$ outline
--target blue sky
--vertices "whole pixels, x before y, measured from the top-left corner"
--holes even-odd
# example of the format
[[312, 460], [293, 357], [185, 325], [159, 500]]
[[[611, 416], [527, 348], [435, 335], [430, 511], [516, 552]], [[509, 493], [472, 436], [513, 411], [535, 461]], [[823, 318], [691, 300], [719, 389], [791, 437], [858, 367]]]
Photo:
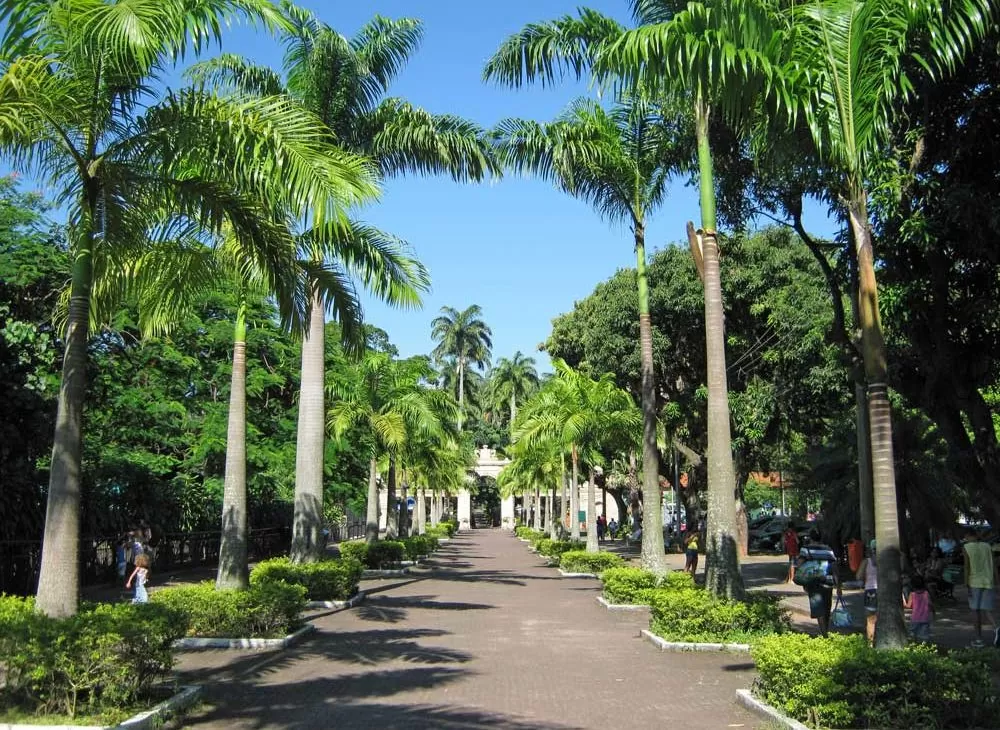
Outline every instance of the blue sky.
[[[396, 311], [366, 297], [366, 319], [387, 331], [404, 356], [431, 351], [430, 322], [443, 304], [460, 309], [479, 303], [494, 334], [494, 359], [521, 351], [536, 357], [543, 368], [549, 366], [547, 357], [535, 349], [548, 336], [551, 321], [618, 269], [635, 265], [629, 230], [608, 225], [586, 206], [540, 181], [510, 177], [478, 185], [459, 185], [446, 178], [411, 177], [388, 180], [381, 203], [359, 212], [358, 217], [408, 241], [430, 272], [434, 286], [420, 311]], [[364, 2], [299, 1], [345, 35], [351, 35], [374, 15], [421, 18], [426, 29], [423, 45], [400, 75], [390, 92], [432, 112], [460, 114], [487, 127], [508, 116], [549, 120], [577, 95], [589, 93], [586, 83], [510, 90], [481, 82], [483, 64], [505, 38], [528, 23], [575, 12], [580, 0], [509, 0], [499, 3], [480, 3], [467, 0], [368, 0]], [[676, 181], [662, 210], [651, 219], [647, 231], [647, 247], [658, 248], [683, 237], [685, 220], [697, 218], [697, 197], [685, 181]], [[276, 40], [241, 26], [224, 36], [224, 49], [280, 68], [282, 50]], [[587, 5], [628, 23], [627, 0], [592, 0]], [[808, 221], [819, 233], [828, 234], [831, 226], [817, 209]]]

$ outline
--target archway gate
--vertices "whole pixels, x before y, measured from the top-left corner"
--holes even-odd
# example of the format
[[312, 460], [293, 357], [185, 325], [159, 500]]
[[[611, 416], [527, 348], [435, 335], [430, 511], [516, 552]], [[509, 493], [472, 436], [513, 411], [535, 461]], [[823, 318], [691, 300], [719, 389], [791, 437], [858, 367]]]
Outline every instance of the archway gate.
[[[477, 461], [473, 471], [477, 476], [497, 478], [501, 470], [511, 462], [507, 459], [498, 457], [495, 451], [483, 445], [477, 452]], [[464, 488], [459, 490], [457, 498], [457, 514], [459, 530], [467, 530], [472, 528], [472, 497], [469, 488]], [[501, 529], [513, 530], [515, 525], [515, 503], [513, 495], [501, 500]]]

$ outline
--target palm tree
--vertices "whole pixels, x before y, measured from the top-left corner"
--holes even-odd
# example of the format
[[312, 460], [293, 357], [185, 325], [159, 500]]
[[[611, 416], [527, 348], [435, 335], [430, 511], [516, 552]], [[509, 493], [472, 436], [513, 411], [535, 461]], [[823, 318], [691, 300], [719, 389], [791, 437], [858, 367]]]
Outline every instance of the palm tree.
[[453, 357], [458, 378], [457, 389], [457, 399], [459, 404], [458, 427], [460, 431], [463, 423], [465, 398], [465, 378], [467, 369], [470, 365], [482, 369], [489, 364], [492, 345], [492, 331], [482, 318], [482, 309], [477, 305], [472, 305], [460, 312], [452, 307], [442, 307], [441, 314], [432, 321], [432, 338], [438, 343], [432, 355], [439, 360]]
[[[225, 55], [196, 67], [192, 74], [253, 93], [283, 93], [320, 116], [335, 134], [341, 147], [372, 159], [384, 176], [411, 173], [447, 173], [457, 180], [477, 180], [497, 171], [482, 130], [472, 123], [450, 115], [433, 115], [397, 99], [385, 98], [393, 81], [419, 46], [424, 31], [419, 20], [403, 18], [397, 21], [377, 16], [348, 40], [310, 13], [286, 2], [281, 6], [284, 18], [285, 78], [237, 56]], [[325, 320], [320, 302], [315, 300], [310, 328], [304, 341], [296, 467], [295, 532], [291, 556], [298, 561], [316, 559], [321, 516], [324, 442], [323, 367]], [[383, 294], [401, 306], [414, 306], [427, 286], [426, 271], [412, 267], [394, 286]], [[370, 249], [378, 251], [388, 238], [373, 228], [364, 227]]]
[[[516, 441], [510, 449], [512, 459], [510, 464], [503, 469], [498, 477], [498, 486], [512, 494], [515, 490], [534, 489], [536, 501], [540, 505], [542, 489], [548, 492], [549, 507], [546, 511], [546, 527], [552, 540], [557, 538], [557, 521], [555, 508], [557, 487], [562, 480], [563, 464], [561, 447], [553, 440], [537, 440], [530, 441]], [[540, 510], [536, 509], [536, 529], [540, 528]]]
[[789, 111], [804, 113], [821, 158], [842, 176], [841, 191], [857, 260], [859, 278], [857, 294], [863, 358], [867, 383], [879, 577], [879, 597], [876, 647], [893, 649], [906, 643], [906, 630], [897, 596], [900, 590], [900, 544], [892, 442], [891, 410], [887, 381], [887, 356], [880, 315], [872, 233], [868, 212], [870, 171], [890, 143], [890, 126], [898, 109], [914, 87], [906, 65], [937, 75], [949, 74], [972, 45], [984, 37], [996, 18], [995, 4], [985, 0], [951, 3], [899, 0], [838, 1], [801, 3], [787, 13], [795, 33], [784, 71], [785, 93], [777, 95]]
[[[274, 220], [278, 207], [298, 216], [309, 208], [319, 221], [335, 220], [345, 206], [360, 202], [376, 194], [367, 166], [356, 156], [330, 151], [330, 133], [315, 119], [277, 97], [222, 99], [195, 88], [154, 98], [163, 70], [188, 50], [200, 51], [209, 39], [219, 40], [222, 25], [242, 14], [274, 23], [274, 8], [263, 0], [217, 0], [209, 5], [183, 0], [150, 0], [74, 2], [67, 0], [21, 0], [5, 3], [0, 10], [5, 35], [0, 43], [0, 148], [19, 166], [48, 176], [69, 208], [72, 270], [62, 380], [59, 397], [37, 605], [42, 612], [55, 616], [71, 615], [77, 609], [81, 446], [88, 336], [95, 283], [104, 280], [110, 289], [123, 282], [122, 261], [134, 261], [145, 247], [219, 235], [227, 225], [265, 271], [293, 255], [286, 226]], [[295, 318], [294, 312], [282, 310], [286, 322]]]
[[498, 406], [503, 402], [509, 402], [510, 412], [509, 428], [512, 434], [517, 414], [517, 406], [519, 399], [521, 403], [539, 387], [539, 381], [534, 358], [525, 356], [518, 350], [511, 359], [501, 358], [497, 363], [491, 374], [489, 382], [491, 393]]
[[[498, 125], [498, 152], [503, 162], [514, 170], [539, 174], [554, 181], [565, 192], [590, 203], [604, 218], [612, 222], [624, 221], [630, 224], [636, 256], [642, 377], [644, 514], [647, 524], [660, 524], [659, 455], [656, 442], [657, 407], [645, 248], [645, 227], [648, 216], [664, 202], [667, 181], [683, 162], [683, 117], [669, 107], [651, 101], [648, 96], [639, 93], [622, 96], [609, 110], [586, 98], [575, 101], [555, 122], [548, 124], [508, 119]], [[642, 563], [648, 569], [664, 573], [666, 569], [662, 540], [658, 530], [643, 531]]]
[[[418, 437], [441, 437], [445, 432], [441, 418], [441, 404], [435, 400], [434, 391], [423, 384], [432, 373], [426, 358], [418, 357], [405, 360], [396, 360], [386, 353], [368, 351], [341, 381], [331, 384], [336, 399], [329, 409], [329, 426], [338, 439], [350, 429], [361, 429], [371, 446], [368, 490], [366, 538], [370, 544], [378, 539], [379, 526], [378, 501], [378, 458], [384, 455], [389, 457], [389, 505], [391, 510], [394, 502], [396, 461], [410, 439]], [[397, 528], [390, 514], [387, 523], [387, 533], [393, 535]]]

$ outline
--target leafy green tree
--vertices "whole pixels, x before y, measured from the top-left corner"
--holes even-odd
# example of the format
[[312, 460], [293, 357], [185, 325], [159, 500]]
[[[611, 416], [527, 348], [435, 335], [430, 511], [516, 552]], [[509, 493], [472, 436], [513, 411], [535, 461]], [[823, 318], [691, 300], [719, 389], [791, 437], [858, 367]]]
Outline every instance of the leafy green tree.
[[[642, 93], [625, 96], [609, 110], [590, 100], [578, 99], [557, 121], [546, 125], [520, 120], [504, 120], [498, 127], [500, 159], [514, 170], [532, 172], [554, 181], [562, 190], [591, 204], [609, 222], [627, 222], [632, 230], [637, 263], [638, 314], [642, 372], [643, 444], [643, 481], [645, 518], [649, 524], [661, 524], [658, 477], [659, 455], [656, 445], [656, 387], [652, 355], [653, 332], [650, 323], [645, 241], [646, 218], [664, 202], [667, 181], [683, 160], [683, 121], [670, 107], [655, 103]], [[662, 540], [657, 530], [646, 530], [643, 535], [643, 564], [651, 569], [665, 571]]]
[[[193, 68], [194, 77], [218, 82], [255, 94], [285, 94], [319, 116], [335, 135], [339, 146], [372, 159], [383, 175], [447, 173], [457, 180], [479, 180], [496, 169], [485, 136], [475, 124], [451, 115], [433, 115], [398, 99], [386, 97], [392, 82], [418, 48], [424, 31], [419, 20], [405, 18], [393, 20], [378, 16], [366, 24], [351, 38], [346, 38], [308, 12], [288, 3], [282, 4], [285, 80], [269, 69], [229, 53]], [[296, 534], [292, 549], [293, 559], [306, 560], [318, 558], [323, 462], [323, 309], [320, 299], [314, 299], [312, 320], [303, 351], [303, 370], [297, 467]], [[339, 243], [339, 257], [349, 270], [362, 271], [365, 283], [385, 300], [400, 306], [415, 306], [429, 282], [424, 268], [405, 255], [398, 241], [372, 227], [355, 224], [348, 228], [339, 227], [322, 232]], [[314, 258], [322, 259], [321, 251], [314, 251]]]
[[539, 385], [539, 381], [534, 358], [528, 357], [517, 351], [512, 358], [500, 358], [489, 376], [489, 383], [490, 393], [494, 402], [493, 408], [499, 409], [502, 404], [509, 403], [510, 414], [509, 429], [513, 431], [513, 425], [517, 415], [517, 402], [522, 402], [536, 390]]
[[[439, 404], [425, 383], [432, 371], [426, 358], [420, 357], [397, 361], [388, 354], [368, 351], [355, 368], [345, 374], [343, 380], [334, 383], [332, 389], [336, 397], [329, 410], [329, 425], [338, 438], [351, 429], [363, 430], [371, 447], [369, 470], [366, 537], [369, 543], [376, 542], [379, 533], [378, 460], [383, 455], [389, 458], [388, 506], [394, 510], [396, 462], [405, 446], [413, 438], [438, 436], [443, 433]], [[395, 514], [387, 515], [387, 535], [395, 536], [397, 529]]]
[[511, 450], [511, 463], [503, 469], [498, 477], [498, 484], [505, 495], [533, 489], [536, 502], [534, 529], [542, 529], [541, 516], [541, 497], [543, 490], [548, 492], [548, 505], [545, 511], [546, 522], [544, 526], [549, 532], [551, 539], [556, 539], [558, 520], [556, 516], [556, 492], [564, 471], [561, 448], [553, 438], [546, 440], [523, 440], [515, 442]]
[[[78, 1], [19, 0], [3, 4], [0, 14], [5, 31], [0, 47], [0, 149], [18, 165], [50, 178], [69, 208], [72, 279], [66, 328], [64, 367], [57, 414], [38, 600], [39, 611], [55, 616], [73, 615], [77, 607], [81, 443], [88, 333], [95, 276], [111, 287], [130, 278], [118, 263], [151, 243], [169, 245], [178, 237], [195, 238], [204, 231], [218, 234], [226, 224], [262, 263], [287, 258], [287, 229], [274, 221], [275, 206], [297, 213], [308, 208], [322, 220], [331, 219], [344, 206], [375, 194], [366, 165], [357, 157], [329, 153], [328, 133], [314, 117], [301, 114], [283, 99], [223, 99], [197, 90], [171, 93], [158, 100], [151, 92], [172, 60], [220, 38], [223, 25], [241, 15], [275, 21], [274, 7], [262, 0], [219, 1], [207, 6], [186, 0]], [[170, 291], [163, 291], [162, 302], [169, 303]]]
[[948, 74], [973, 44], [984, 37], [994, 20], [996, 10], [989, 0], [971, 0], [949, 4], [895, 0], [854, 1], [839, 0], [835, 2], [808, 2], [791, 9], [795, 32], [783, 74], [791, 90], [778, 96], [791, 111], [804, 113], [823, 160], [842, 174], [841, 191], [857, 260], [861, 345], [868, 387], [876, 533], [879, 549], [879, 619], [875, 645], [882, 649], [905, 645], [906, 632], [901, 609], [895, 598], [900, 589], [900, 541], [886, 347], [880, 311], [873, 240], [869, 210], [870, 200], [868, 182], [889, 139], [890, 126], [900, 103], [912, 92], [914, 75], [906, 67], [912, 60], [921, 73]]
[[464, 418], [466, 387], [465, 383], [469, 366], [482, 369], [489, 364], [492, 346], [492, 331], [482, 318], [482, 309], [477, 305], [471, 305], [464, 310], [459, 311], [451, 307], [442, 307], [441, 314], [432, 321], [432, 337], [437, 343], [433, 353], [434, 357], [443, 362], [451, 359], [457, 376], [456, 395], [459, 406], [458, 427], [461, 431]]

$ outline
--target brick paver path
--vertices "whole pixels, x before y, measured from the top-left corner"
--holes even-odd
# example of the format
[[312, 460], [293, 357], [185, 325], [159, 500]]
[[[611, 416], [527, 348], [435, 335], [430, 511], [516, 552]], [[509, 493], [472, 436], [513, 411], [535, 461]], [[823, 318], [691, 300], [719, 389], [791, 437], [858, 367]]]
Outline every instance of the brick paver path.
[[181, 660], [181, 680], [206, 682], [206, 705], [185, 719], [184, 727], [226, 730], [285, 728], [411, 730], [425, 728], [523, 730], [533, 729], [620, 728], [754, 728], [763, 724], [734, 704], [734, 689], [749, 686], [753, 675], [746, 655], [661, 653], [637, 636], [647, 616], [611, 614], [595, 602], [600, 587], [596, 580], [562, 578], [508, 533], [473, 530], [444, 545], [425, 568], [401, 580], [367, 582], [368, 600], [357, 608], [312, 619], [318, 632], [294, 649], [271, 655], [238, 655], [227, 652], [190, 653]]

